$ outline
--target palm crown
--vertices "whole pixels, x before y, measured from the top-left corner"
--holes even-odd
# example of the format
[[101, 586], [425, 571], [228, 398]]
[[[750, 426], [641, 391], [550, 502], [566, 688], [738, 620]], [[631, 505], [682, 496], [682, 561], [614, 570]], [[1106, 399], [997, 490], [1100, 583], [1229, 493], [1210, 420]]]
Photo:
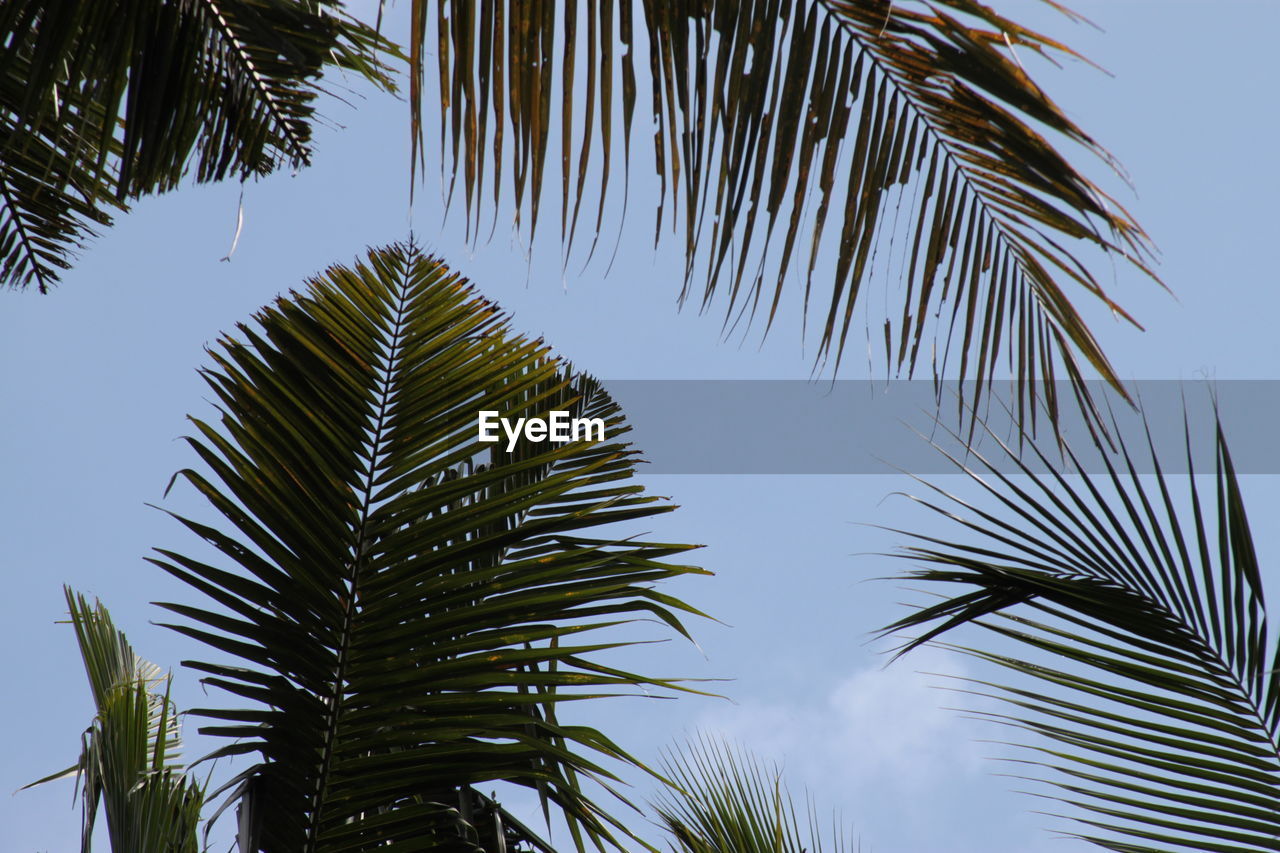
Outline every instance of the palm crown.
[[[613, 536], [614, 526], [670, 508], [638, 489], [620, 412], [598, 384], [553, 358], [542, 343], [519, 338], [439, 260], [403, 244], [329, 271], [219, 343], [206, 376], [221, 406], [219, 423], [196, 422], [191, 444], [205, 467], [181, 472], [222, 518], [180, 520], [220, 554], [216, 563], [164, 551], [155, 562], [208, 597], [207, 605], [169, 604], [175, 628], [207, 644], [209, 659], [189, 663], [241, 706], [203, 709], [206, 732], [231, 739], [216, 755], [253, 754], [253, 763], [223, 789], [239, 807], [242, 850], [351, 850], [377, 846], [501, 847], [503, 834], [480, 826], [469, 786], [500, 779], [527, 786], [566, 814], [577, 845], [623, 846], [631, 830], [584, 789], [583, 778], [611, 785], [610, 760], [636, 762], [604, 733], [560, 722], [563, 702], [676, 682], [615, 669], [605, 662], [627, 622], [653, 616], [681, 634], [688, 606], [651, 586], [697, 569], [667, 562], [688, 547]], [[424, 114], [438, 108], [441, 159], [473, 235], [511, 198], [517, 222], [536, 235], [547, 179], [559, 184], [559, 231], [567, 257], [585, 229], [595, 254], [608, 200], [643, 156], [660, 181], [653, 239], [672, 229], [685, 251], [683, 298], [723, 305], [728, 322], [772, 324], [785, 299], [817, 312], [819, 364], [839, 365], [865, 285], [880, 276], [899, 286], [881, 327], [887, 369], [975, 379], [974, 406], [1004, 360], [1018, 381], [1014, 406], [1029, 434], [1038, 410], [1056, 421], [1059, 401], [1044, 380], [1069, 379], [1088, 410], [1087, 369], [1119, 387], [1118, 376], [1076, 307], [1083, 295], [1127, 318], [1090, 269], [1100, 251], [1148, 270], [1149, 244], [1139, 225], [1059, 150], [1061, 142], [1107, 157], [1028, 77], [1019, 52], [1072, 58], [1071, 49], [974, 1], [792, 0], [544, 4], [413, 1], [406, 55], [415, 171], [429, 142]], [[960, 520], [985, 543], [925, 538], [909, 555], [928, 564], [916, 577], [969, 588], [892, 624], [891, 630], [925, 628], [908, 649], [974, 621], [1065, 665], [973, 648], [972, 652], [1043, 685], [970, 685], [1010, 700], [1014, 713], [996, 717], [1037, 736], [1032, 760], [1061, 799], [1084, 811], [1082, 836], [1109, 849], [1276, 849], [1277, 697], [1259, 570], [1231, 458], [1221, 435], [1212, 501], [1193, 490], [1181, 513], [1165, 476], [1141, 483], [1120, 435], [1105, 486], [1021, 467], [1031, 486], [993, 471], [981, 483], [1012, 518], [969, 504]], [[352, 69], [387, 89], [400, 48], [329, 0], [137, 0], [114, 4], [14, 0], [0, 14], [0, 267], [7, 285], [49, 287], [90, 232], [134, 198], [195, 180], [242, 179], [309, 162], [314, 105], [325, 69]], [[204, 792], [168, 762], [169, 704], [123, 651], [109, 690], [94, 682], [99, 718], [80, 764], [90, 799], [105, 796], [109, 825], [161, 801], [190, 818]], [[809, 847], [793, 808], [751, 761], [705, 745], [667, 767], [675, 792], [660, 814], [685, 850]], [[479, 407], [527, 417], [565, 409], [608, 421], [606, 441], [492, 450], [468, 432]], [[118, 641], [104, 612], [68, 597], [85, 659]], [[108, 785], [107, 756], [115, 732], [126, 732], [145, 760]]]

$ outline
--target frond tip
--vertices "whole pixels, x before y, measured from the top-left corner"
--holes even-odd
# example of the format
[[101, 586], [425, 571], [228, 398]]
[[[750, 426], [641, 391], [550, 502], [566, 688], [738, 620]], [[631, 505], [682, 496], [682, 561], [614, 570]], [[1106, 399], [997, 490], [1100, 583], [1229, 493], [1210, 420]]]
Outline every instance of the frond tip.
[[[588, 697], [687, 687], [607, 666], [601, 656], [629, 642], [628, 623], [656, 620], [683, 634], [680, 615], [697, 611], [652, 586], [698, 569], [664, 561], [689, 548], [614, 535], [615, 525], [672, 509], [631, 481], [636, 453], [620, 440], [627, 428], [617, 406], [591, 378], [568, 372], [543, 343], [511, 334], [501, 313], [442, 263], [409, 245], [375, 250], [353, 267], [334, 266], [220, 341], [204, 374], [220, 402], [220, 424], [197, 421], [191, 443], [204, 468], [180, 473], [222, 516], [217, 525], [179, 519], [221, 553], [223, 567], [164, 550], [155, 562], [208, 597], [202, 605], [163, 604], [184, 620], [171, 626], [240, 661], [187, 661], [240, 703], [238, 707], [197, 710], [212, 722], [200, 731], [233, 739], [216, 754], [257, 752], [258, 762], [228, 784], [247, 818], [242, 850], [325, 851], [432, 838], [446, 847], [481, 832], [458, 812], [459, 789], [499, 779], [533, 788], [588, 837], [606, 845], [626, 829], [582, 792], [581, 777], [610, 782], [609, 760], [636, 763], [604, 733], [559, 721], [561, 705]], [[524, 436], [513, 447], [478, 440], [478, 414], [494, 410], [511, 419], [564, 411], [605, 423], [605, 437], [539, 442]]]
[[96, 716], [82, 737], [82, 749], [79, 761], [65, 772], [53, 774], [26, 787], [73, 775], [82, 793], [81, 852], [89, 852], [100, 805], [105, 816], [112, 849], [134, 853], [197, 853], [199, 823], [205, 788], [185, 773], [177, 760], [180, 746], [179, 717], [169, 697], [169, 677], [155, 665], [137, 656], [123, 633], [116, 629], [106, 608], [98, 601], [91, 606], [83, 595], [63, 587], [94, 703]]
[[827, 850], [837, 852], [855, 849], [856, 841], [848, 841], [836, 830], [831, 831], [829, 845], [824, 843], [824, 832], [811, 805], [802, 819], [776, 767], [768, 767], [750, 753], [702, 733], [696, 739], [668, 753], [661, 766], [667, 785], [655, 804], [661, 823], [675, 842], [672, 848], [682, 853], [817, 853]]

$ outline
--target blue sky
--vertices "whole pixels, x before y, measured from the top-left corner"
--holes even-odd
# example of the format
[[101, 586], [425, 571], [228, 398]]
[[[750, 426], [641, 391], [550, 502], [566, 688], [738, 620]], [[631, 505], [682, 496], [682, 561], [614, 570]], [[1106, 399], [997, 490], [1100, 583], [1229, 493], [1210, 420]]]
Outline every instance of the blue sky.
[[[176, 670], [176, 698], [184, 707], [208, 701], [178, 662], [195, 651], [190, 642], [149, 622], [162, 616], [148, 601], [190, 599], [191, 594], [141, 559], [153, 547], [190, 547], [184, 532], [147, 504], [195, 508], [188, 494], [161, 499], [171, 473], [193, 461], [183, 442], [186, 414], [210, 412], [197, 370], [207, 343], [310, 273], [408, 235], [406, 107], [384, 97], [323, 110], [346, 129], [320, 129], [314, 167], [246, 186], [244, 228], [233, 260], [221, 263], [234, 234], [240, 189], [235, 185], [192, 188], [140, 204], [95, 242], [52, 296], [6, 292], [0, 322], [0, 514], [7, 588], [0, 602], [7, 700], [0, 704], [0, 851], [71, 850], [78, 832], [69, 783], [11, 795], [22, 784], [72, 762], [91, 707], [69, 628], [60, 624], [63, 582], [102, 598], [142, 654]], [[682, 507], [651, 525], [656, 539], [704, 543], [697, 560], [718, 574], [674, 589], [723, 622], [694, 625], [700, 648], [673, 642], [633, 652], [648, 671], [724, 679], [728, 700], [618, 701], [585, 712], [644, 759], [696, 727], [726, 732], [782, 764], [794, 789], [810, 788], [820, 810], [838, 809], [869, 851], [1068, 851], [1084, 845], [1056, 838], [988, 757], [999, 749], [978, 741], [1000, 734], [948, 711], [927, 671], [967, 672], [974, 664], [934, 651], [887, 668], [868, 632], [897, 616], [910, 593], [874, 579], [906, 568], [878, 555], [897, 541], [866, 523], [917, 528], [937, 523], [890, 493], [910, 486], [902, 478], [871, 476], [652, 476], [647, 483]], [[1109, 277], [1111, 293], [1148, 327], [1140, 334], [1093, 308], [1087, 313], [1123, 378], [1280, 378], [1276, 327], [1280, 298], [1273, 262], [1280, 164], [1271, 154], [1280, 125], [1265, 89], [1280, 8], [1263, 0], [1075, 2], [1104, 32], [1070, 24], [1038, 10], [1032, 19], [1106, 68], [1114, 78], [1077, 64], [1038, 77], [1074, 118], [1125, 163], [1138, 192], [1107, 184], [1156, 240], [1172, 297], [1121, 266]], [[720, 342], [720, 316], [675, 311], [681, 268], [675, 242], [650, 252], [648, 162], [633, 171], [631, 228], [608, 277], [601, 262], [562, 277], [558, 243], [540, 239], [531, 258], [507, 230], [471, 250], [462, 239], [462, 216], [440, 219], [437, 164], [430, 164], [412, 216], [415, 233], [512, 314], [516, 330], [542, 336], [577, 365], [603, 378], [807, 378], [811, 364], [791, 313], [761, 346], [757, 336]], [[1276, 478], [1252, 477], [1245, 482], [1265, 565], [1279, 556], [1274, 528], [1262, 522], [1280, 505]], [[864, 379], [868, 367], [854, 358], [841, 376]], [[1028, 4], [998, 3], [1018, 17]]]

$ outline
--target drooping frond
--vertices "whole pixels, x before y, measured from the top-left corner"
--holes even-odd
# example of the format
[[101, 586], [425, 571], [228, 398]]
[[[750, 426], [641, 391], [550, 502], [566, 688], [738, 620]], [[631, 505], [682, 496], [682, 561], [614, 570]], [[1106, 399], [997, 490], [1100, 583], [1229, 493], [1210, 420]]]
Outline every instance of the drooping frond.
[[[599, 237], [619, 155], [624, 187], [641, 158], [649, 159], [661, 185], [654, 239], [667, 224], [686, 247], [686, 291], [706, 307], [719, 296], [730, 321], [771, 323], [783, 298], [802, 305], [820, 330], [817, 362], [837, 365], [850, 346], [855, 308], [872, 278], [894, 285], [886, 315], [867, 318], [871, 339], [883, 345], [886, 368], [907, 375], [925, 366], [937, 375], [977, 380], [972, 406], [1005, 360], [1027, 404], [1056, 377], [1079, 382], [1089, 368], [1119, 387], [1118, 378], [1073, 303], [1094, 297], [1125, 318], [1092, 271], [1099, 256], [1112, 252], [1147, 270], [1148, 238], [1124, 210], [1070, 164], [1049, 137], [1106, 156], [1026, 75], [1016, 51], [1074, 58], [1070, 48], [998, 15], [976, 0], [662, 0], [541, 3], [413, 0], [413, 141], [423, 151], [422, 103], [440, 99], [442, 160], [450, 196], [461, 186], [470, 229], [482, 228], [481, 214], [510, 192], [531, 236], [536, 232], [545, 181], [559, 184], [560, 236], [571, 247], [580, 229]], [[645, 92], [637, 64], [646, 64], [651, 91]], [[652, 146], [633, 139], [643, 129]], [[1044, 399], [1054, 417], [1058, 400]]]
[[17, 137], [21, 132], [12, 126], [0, 127], [0, 259], [0, 281], [21, 288], [35, 283], [42, 293], [59, 278], [59, 270], [69, 269], [72, 257], [95, 232], [95, 227], [111, 223], [107, 210], [122, 206], [106, 193], [108, 181], [93, 179], [98, 169], [97, 151], [74, 145], [64, 151], [59, 145], [57, 132], [27, 132], [19, 147]]
[[970, 646], [963, 650], [1018, 674], [1010, 685], [971, 680], [962, 689], [1004, 700], [1010, 711], [984, 715], [1024, 732], [1028, 771], [1050, 786], [1049, 796], [1073, 807], [1070, 815], [1083, 826], [1079, 836], [1117, 851], [1259, 851], [1280, 849], [1280, 662], [1267, 626], [1262, 580], [1236, 473], [1219, 425], [1213, 492], [1206, 496], [1192, 475], [1186, 493], [1163, 472], [1152, 448], [1155, 474], [1143, 475], [1122, 442], [1102, 477], [1082, 478], [1077, 457], [1069, 454], [1072, 475], [1037, 474], [1011, 454], [1013, 478], [979, 455], [968, 472], [991, 502], [964, 502], [936, 488], [943, 501], [924, 503], [967, 529], [966, 540], [919, 535], [904, 556], [927, 564], [910, 578], [962, 586], [960, 592], [897, 621], [887, 631], [927, 628], [907, 649], [973, 621], [997, 635], [999, 646]]
[[106, 609], [99, 603], [90, 606], [84, 596], [65, 589], [66, 599], [96, 709], [95, 719], [83, 736], [82, 754], [74, 767], [31, 784], [35, 785], [74, 774], [83, 791], [82, 834], [81, 851], [88, 853], [100, 803], [105, 814], [111, 848], [118, 853], [196, 853], [200, 849], [197, 832], [204, 795], [203, 787], [185, 774], [177, 761], [180, 744], [179, 719], [169, 699], [169, 678], [157, 666], [136, 656], [123, 633], [116, 629]]
[[824, 833], [811, 807], [803, 822], [777, 768], [768, 768], [752, 755], [704, 735], [669, 753], [661, 768], [669, 784], [655, 805], [661, 822], [673, 840], [672, 848], [680, 853], [795, 853], [854, 850], [855, 843], [848, 843], [838, 831], [831, 832], [829, 847], [823, 844]]
[[[657, 619], [683, 634], [678, 614], [691, 608], [652, 587], [659, 581], [699, 570], [662, 561], [689, 548], [615, 536], [613, 526], [672, 509], [630, 481], [636, 456], [619, 438], [627, 429], [618, 408], [593, 380], [569, 373], [542, 343], [512, 335], [499, 311], [441, 263], [410, 246], [376, 250], [354, 267], [333, 267], [219, 342], [205, 375], [221, 407], [220, 423], [194, 422], [193, 446], [205, 468], [180, 472], [221, 514], [216, 525], [181, 519], [222, 555], [216, 565], [165, 550], [157, 563], [207, 596], [205, 604], [164, 604], [185, 619], [175, 627], [222, 655], [188, 663], [237, 700], [235, 707], [194, 711], [214, 722], [200, 731], [233, 739], [216, 754], [255, 753], [259, 761], [231, 782], [242, 811], [242, 851], [325, 851], [379, 849], [474, 849], [485, 828], [470, 823], [466, 787], [499, 779], [529, 786], [593, 841], [609, 845], [620, 825], [581, 791], [582, 777], [610, 782], [609, 760], [632, 760], [603, 732], [559, 721], [562, 702], [674, 684], [609, 666], [608, 650], [628, 643], [626, 623]], [[587, 418], [593, 430], [555, 441], [480, 442], [477, 427], [481, 411], [509, 418]]]
[[108, 223], [107, 210], [141, 195], [171, 190], [189, 173], [199, 182], [266, 174], [284, 165], [299, 166], [309, 162], [313, 103], [324, 67], [351, 69], [383, 85], [391, 85], [375, 52], [391, 49], [372, 29], [343, 15], [338, 0], [281, 3], [270, 0], [130, 0], [110, 3], [55, 0], [15, 0], [0, 5], [0, 283], [21, 287], [34, 283], [45, 291], [95, 225]]

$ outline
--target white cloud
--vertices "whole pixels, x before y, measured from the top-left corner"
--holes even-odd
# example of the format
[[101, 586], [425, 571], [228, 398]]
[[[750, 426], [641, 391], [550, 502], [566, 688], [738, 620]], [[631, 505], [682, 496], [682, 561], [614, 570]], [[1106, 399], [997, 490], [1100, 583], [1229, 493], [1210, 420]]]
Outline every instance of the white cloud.
[[[696, 728], [709, 735], [724, 737], [781, 768], [787, 785], [799, 803], [809, 794], [821, 820], [833, 816], [859, 840], [861, 853], [989, 853], [996, 850], [1023, 853], [1062, 853], [1079, 847], [1044, 830], [1048, 821], [1029, 812], [1038, 805], [1012, 789], [1025, 787], [995, 774], [1009, 770], [984, 757], [1003, 750], [979, 740], [1000, 736], [1000, 731], [950, 708], [996, 709], [1000, 706], [967, 695], [959, 696], [939, 687], [959, 686], [947, 676], [973, 675], [972, 663], [962, 655], [925, 647], [885, 668], [879, 661], [818, 685], [794, 699], [747, 698], [734, 705], [717, 701], [693, 721]], [[498, 794], [504, 805], [539, 833], [546, 832], [535, 794], [510, 788]], [[646, 821], [629, 819], [635, 829], [655, 841], [661, 837]], [[548, 837], [563, 846], [567, 837], [559, 820]], [[635, 777], [640, 789], [629, 792], [643, 802], [648, 780]]]
[[946, 676], [969, 676], [966, 657], [940, 649], [922, 648], [889, 666], [871, 665], [810, 692], [810, 702], [747, 700], [704, 715], [697, 721], [700, 731], [725, 738], [780, 766], [786, 783], [798, 800], [810, 794], [819, 814], [837, 812], [839, 822], [853, 828], [864, 850], [924, 851], [1059, 850], [1027, 814], [1030, 803], [1010, 791], [1009, 780], [995, 775], [1005, 769], [985, 757], [1000, 750], [979, 740], [999, 735], [989, 724], [968, 718], [954, 708], [993, 709], [992, 701], [943, 689], [962, 686]]
[[861, 669], [835, 683], [821, 700], [806, 705], [748, 700], [702, 717], [698, 727], [708, 733], [722, 735], [783, 766], [786, 777], [794, 788], [837, 788], [852, 795], [893, 793], [916, 796], [931, 788], [954, 784], [962, 778], [983, 771], [982, 749], [973, 739], [984, 734], [981, 725], [944, 706], [975, 706], [974, 697], [959, 697], [940, 689], [950, 682], [945, 676], [966, 676], [964, 657], [944, 650], [923, 648], [888, 667], [874, 666]]

